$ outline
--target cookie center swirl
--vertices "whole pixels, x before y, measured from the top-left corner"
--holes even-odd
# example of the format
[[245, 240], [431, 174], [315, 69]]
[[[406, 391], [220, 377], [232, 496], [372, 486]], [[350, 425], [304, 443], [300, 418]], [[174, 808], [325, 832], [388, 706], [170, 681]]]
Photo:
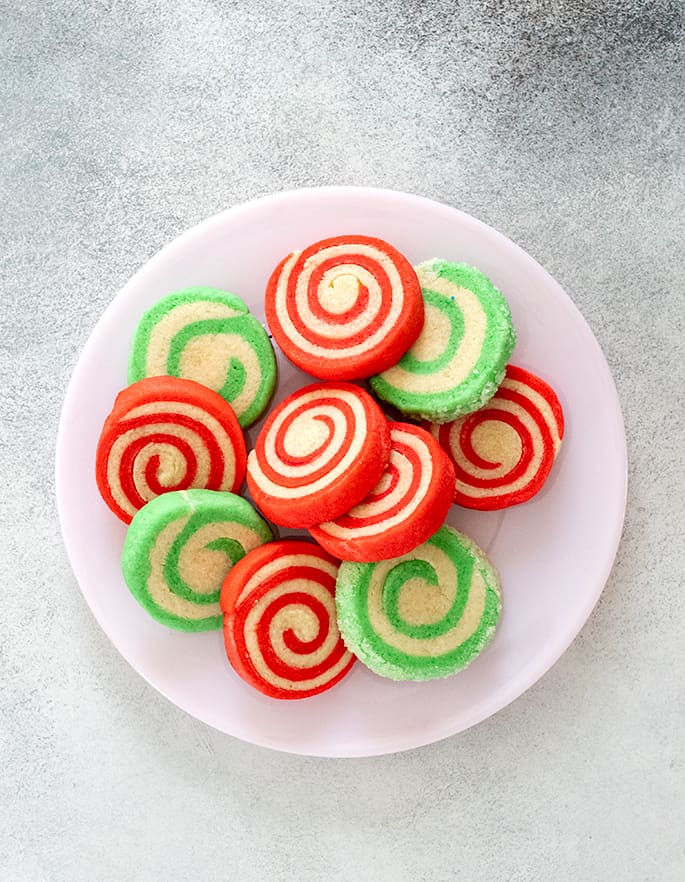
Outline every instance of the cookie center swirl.
[[401, 276], [392, 258], [376, 247], [361, 243], [326, 247], [300, 262], [297, 252], [284, 264], [275, 293], [275, 304], [284, 332], [297, 347], [309, 355], [326, 358], [353, 358], [373, 350], [394, 328], [402, 313], [406, 298]]
[[286, 426], [282, 439], [282, 448], [280, 452], [283, 460], [289, 459], [293, 465], [302, 462], [310, 463], [320, 455], [332, 441], [336, 444], [336, 432], [341, 430], [339, 410], [329, 413], [318, 413], [304, 412]]
[[180, 548], [176, 560], [178, 574], [186, 585], [191, 586], [193, 591], [200, 594], [216, 594], [231, 566], [244, 556], [244, 551], [239, 542], [227, 536], [235, 525], [218, 522], [205, 525], [197, 530]]
[[[145, 376], [166, 375], [170, 359], [178, 359], [183, 348], [180, 336], [189, 327], [194, 329], [200, 322], [214, 321], [218, 323], [243, 316], [240, 311], [222, 303], [208, 301], [178, 304], [157, 322], [151, 331], [146, 353]], [[195, 335], [195, 330], [192, 330], [186, 342]]]
[[336, 390], [336, 398], [329, 395], [324, 391], [316, 390], [299, 396], [279, 412], [271, 425], [263, 434], [249, 457], [251, 476], [260, 488], [274, 496], [291, 498], [305, 496], [331, 484], [355, 462], [363, 445], [367, 422], [365, 407], [357, 395], [345, 390]]
[[172, 403], [164, 401], [144, 404], [132, 409], [120, 423], [121, 431], [112, 445], [107, 464], [107, 474], [113, 497], [122, 510], [132, 515], [146, 502], [163, 492], [184, 487], [194, 481], [211, 489], [230, 489], [235, 477], [235, 453], [232, 442], [225, 429], [211, 414], [193, 405], [180, 401]]
[[481, 458], [496, 467], [505, 466], [508, 470], [514, 467], [520, 460], [523, 449], [521, 437], [514, 427], [504, 421], [493, 419], [487, 423], [480, 423], [474, 427], [471, 437], [471, 444]]
[[319, 300], [323, 309], [330, 313], [338, 315], [348, 312], [356, 303], [362, 289], [362, 285], [356, 275], [350, 272], [335, 274], [329, 274], [330, 278], [324, 277], [319, 293]]
[[221, 584], [229, 568], [249, 550], [261, 544], [262, 540], [254, 530], [234, 521], [216, 521], [197, 527], [190, 515], [168, 523], [159, 533], [149, 553], [149, 575], [146, 588], [157, 607], [184, 618], [196, 620], [220, 614], [218, 599]]
[[274, 676], [299, 681], [306, 680], [324, 673], [330, 662], [331, 655], [343, 655], [337, 628], [331, 627], [335, 614], [334, 600], [326, 585], [311, 579], [298, 581], [287, 581], [272, 589], [269, 595], [255, 602], [247, 617], [247, 626], [248, 638], [248, 645], [252, 661], [271, 680]]
[[434, 656], [451, 651], [477, 630], [485, 604], [485, 585], [481, 575], [474, 567], [474, 561], [471, 556], [462, 552], [455, 555], [456, 545], [450, 537], [443, 539], [438, 534], [421, 547], [421, 558], [408, 556], [398, 561], [381, 562], [374, 566], [369, 583], [366, 601], [366, 613], [372, 629], [383, 643], [407, 655]]
[[178, 596], [199, 603], [218, 601], [222, 582], [232, 565], [244, 556], [245, 550], [239, 538], [248, 533], [247, 529], [233, 522], [213, 522], [200, 527], [192, 526], [181, 532], [170, 549], [164, 568], [166, 580], [172, 592]]
[[158, 482], [165, 490], [180, 486], [185, 479], [188, 469], [188, 463], [179, 449], [170, 444], [159, 444], [154, 452], [144, 450], [136, 462], [135, 470], [140, 469], [143, 475], [149, 470], [153, 469]]
[[249, 406], [254, 390], [245, 390], [247, 376], [258, 377], [260, 370], [259, 360], [255, 351], [243, 338], [235, 334], [215, 333], [195, 336], [189, 339], [179, 351], [177, 360], [168, 368], [172, 375], [179, 375], [202, 383], [230, 400], [236, 412], [241, 412]]
[[434, 566], [426, 560], [414, 559], [400, 562], [387, 574], [382, 595], [383, 609], [393, 627], [400, 633], [415, 639], [434, 638], [447, 633], [455, 626], [462, 614], [468, 594], [468, 588], [464, 590], [470, 581], [471, 572], [451, 573], [449, 579], [441, 579]]
[[453, 423], [449, 428], [441, 429], [440, 433], [451, 449], [457, 480], [477, 493], [496, 491], [517, 492], [537, 477], [544, 455], [553, 455], [553, 441], [547, 423], [526, 397], [508, 387], [506, 379], [495, 397], [487, 407]]
[[236, 633], [244, 636], [244, 651], [257, 675], [273, 686], [291, 691], [305, 691], [319, 686], [339, 675], [350, 663], [350, 656], [341, 640], [336, 621], [334, 594], [337, 565], [312, 555], [285, 555], [259, 568], [244, 586], [236, 606]]
[[282, 635], [284, 645], [293, 652], [300, 653], [312, 650], [314, 644], [322, 642], [325, 635], [325, 628], [322, 628], [322, 622], [327, 628], [329, 621], [328, 611], [320, 603], [317, 610], [304, 606], [297, 608], [290, 606], [286, 607], [275, 614], [272, 619], [273, 633]]

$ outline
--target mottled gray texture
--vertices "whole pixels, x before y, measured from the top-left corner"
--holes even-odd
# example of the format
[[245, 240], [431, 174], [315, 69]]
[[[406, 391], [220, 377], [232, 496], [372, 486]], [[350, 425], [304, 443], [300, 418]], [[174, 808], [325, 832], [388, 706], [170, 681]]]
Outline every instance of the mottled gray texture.
[[[2, 555], [0, 878], [13, 882], [55, 880], [432, 880], [676, 882], [685, 876], [683, 758], [684, 482], [684, 325], [683, 3], [677, 2], [399, 2], [170, 0], [166, 2], [0, 1], [0, 182]], [[589, 320], [613, 369], [625, 409], [631, 478], [626, 528], [617, 563], [600, 603], [578, 640], [549, 674], [514, 705], [472, 731], [425, 749], [375, 760], [331, 761], [289, 757], [240, 743], [191, 720], [146, 685], [124, 662], [95, 624], [75, 584], [61, 543], [53, 497], [53, 455], [59, 410], [70, 372], [98, 316], [134, 271], [177, 233], [211, 214], [260, 194], [307, 184], [381, 185], [439, 198], [482, 218], [521, 244], [555, 275]]]

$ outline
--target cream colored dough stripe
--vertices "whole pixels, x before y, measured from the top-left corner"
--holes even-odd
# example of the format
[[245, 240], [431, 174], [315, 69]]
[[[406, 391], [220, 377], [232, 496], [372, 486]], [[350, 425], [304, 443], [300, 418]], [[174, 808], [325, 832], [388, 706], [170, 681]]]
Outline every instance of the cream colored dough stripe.
[[[136, 507], [132, 506], [123, 492], [119, 479], [119, 474], [121, 459], [126, 449], [134, 442], [151, 434], [150, 427], [142, 427], [128, 431], [118, 437], [112, 446], [107, 463], [107, 477], [112, 494], [118, 505], [132, 515], [137, 511]], [[186, 441], [192, 448], [197, 458], [197, 484], [206, 484], [209, 472], [209, 456], [205, 447], [199, 440], [195, 433], [174, 423], [159, 423], [154, 426], [154, 432], [168, 433], [179, 439]], [[144, 499], [149, 500], [150, 496], [149, 490], [145, 484], [140, 485], [136, 479], [136, 488]], [[156, 453], [162, 454], [164, 445], [150, 444], [145, 452], [149, 455]], [[232, 455], [225, 460], [229, 463], [232, 459]], [[234, 470], [231, 465], [230, 471]]]
[[[349, 663], [349, 656], [345, 653], [337, 664], [317, 677], [295, 683], [291, 680], [276, 675], [262, 656], [256, 634], [258, 625], [268, 606], [281, 596], [302, 589], [302, 580], [284, 583], [272, 592], [260, 599], [246, 617], [245, 628], [246, 646], [252, 663], [259, 674], [265, 681], [290, 691], [301, 691], [320, 686], [328, 682]], [[303, 619], [304, 608], [298, 604], [292, 607], [288, 615], [283, 615], [288, 608], [284, 608], [273, 620], [269, 636], [277, 656], [286, 664], [305, 669], [319, 664], [331, 655], [337, 644], [339, 635], [335, 626], [330, 628], [322, 646], [314, 653], [304, 656], [291, 653], [284, 644], [282, 635], [284, 630], [293, 629], [301, 638], [310, 639], [316, 634], [317, 623], [308, 609]], [[317, 583], [307, 582], [308, 592], [319, 599], [328, 609], [331, 624], [336, 623], [334, 599], [325, 588]], [[278, 618], [282, 627], [275, 633], [274, 623]]]
[[[406, 654], [414, 656], [438, 656], [450, 651], [465, 642], [478, 628], [485, 608], [486, 586], [478, 567], [474, 567], [467, 604], [460, 619], [453, 629], [437, 637], [419, 639], [397, 632], [384, 614], [382, 603], [382, 594], [386, 576], [398, 561], [416, 559], [413, 553], [403, 557], [377, 564], [372, 573], [367, 597], [368, 613], [371, 626], [387, 644]], [[421, 546], [421, 558], [433, 566], [439, 579], [439, 590], [445, 597], [445, 613], [451, 604], [457, 592], [456, 569], [450, 558], [435, 546], [428, 543]], [[400, 612], [404, 592], [415, 590], [436, 590], [434, 586], [412, 585], [416, 580], [410, 580], [403, 586], [399, 601]]]
[[[561, 443], [561, 438], [559, 434], [559, 428], [554, 413], [546, 399], [530, 386], [522, 382], [505, 377], [501, 386], [515, 392], [529, 399], [542, 416], [549, 428], [554, 442], [555, 454], [559, 450]], [[499, 399], [497, 403], [499, 406]]]
[[[350, 406], [356, 418], [356, 430], [349, 448], [336, 467], [327, 474], [312, 482], [298, 487], [285, 487], [275, 483], [264, 474], [254, 450], [250, 452], [248, 460], [250, 472], [253, 479], [263, 491], [275, 497], [288, 498], [301, 498], [317, 492], [334, 481], [349, 468], [359, 455], [365, 438], [366, 416], [363, 406], [356, 396], [338, 388], [335, 395], [345, 400]], [[316, 392], [299, 397], [279, 414], [271, 427], [265, 440], [265, 455], [267, 460], [287, 477], [299, 476], [316, 469], [330, 458], [333, 453], [318, 458], [305, 469], [286, 466], [278, 462], [275, 452], [274, 437], [283, 420], [295, 408], [309, 400], [313, 401], [321, 397], [321, 393]], [[338, 450], [332, 446], [336, 442], [335, 437], [329, 446], [332, 451]], [[308, 420], [317, 410], [313, 409], [307, 414]]]
[[[399, 364], [385, 371], [381, 375], [386, 382], [407, 392], [421, 394], [433, 394], [450, 390], [464, 382], [470, 375], [480, 356], [485, 339], [487, 327], [487, 316], [477, 296], [469, 290], [458, 286], [446, 279], [419, 273], [419, 279], [423, 287], [434, 291], [448, 298], [453, 298], [462, 313], [464, 321], [464, 334], [454, 358], [440, 371], [430, 374], [414, 374], [402, 368]], [[424, 361], [437, 358], [444, 351], [447, 340], [443, 331], [435, 337], [443, 346], [438, 350], [433, 341], [433, 327], [442, 328], [445, 319], [441, 311], [426, 302], [426, 317], [423, 329], [410, 353], [416, 348]]]
[[[414, 449], [423, 464], [420, 482], [416, 492], [395, 515], [380, 522], [353, 528], [344, 527], [334, 522], [325, 522], [319, 528], [332, 536], [340, 539], [365, 537], [379, 534], [403, 522], [413, 514], [425, 497], [433, 477], [433, 461], [423, 442], [414, 435], [393, 430], [393, 436], [399, 434], [401, 442]], [[393, 493], [373, 504], [361, 504], [352, 509], [349, 514], [353, 517], [365, 518], [391, 508], [400, 500], [407, 491], [413, 475], [412, 464], [402, 455], [393, 450], [390, 460], [400, 471], [400, 478]]]
[[189, 340], [182, 352], [180, 362], [180, 376], [192, 379], [218, 392], [225, 384], [229, 369], [229, 361], [233, 358], [243, 365], [248, 379], [238, 396], [231, 401], [231, 405], [237, 414], [243, 414], [252, 403], [260, 387], [259, 381], [262, 373], [258, 357], [251, 345], [240, 334], [224, 333], [208, 335], [201, 335]]
[[244, 315], [244, 313], [218, 302], [212, 301], [202, 301], [182, 304], [173, 308], [156, 323], [150, 335], [146, 356], [146, 376], [166, 375], [171, 343], [180, 331], [188, 325], [201, 320], [230, 318]]
[[334, 580], [337, 575], [338, 567], [334, 564], [314, 555], [295, 554], [280, 557], [259, 568], [247, 581], [242, 588], [235, 604], [236, 608], [240, 603], [244, 599], [264, 582], [279, 572], [292, 566], [305, 567], [312, 567], [330, 575]]
[[[523, 475], [517, 480], [506, 485], [506, 492], [514, 492], [527, 485], [537, 472], [540, 466], [544, 449], [544, 443], [538, 425], [528, 412], [513, 402], [505, 400], [498, 400], [497, 409], [511, 413], [520, 419], [531, 433], [534, 452], [528, 467]], [[495, 480], [504, 477], [517, 464], [521, 449], [519, 441], [517, 446], [511, 448], [511, 456], [506, 459], [498, 469], [482, 469], [476, 466], [465, 457], [460, 446], [458, 437], [460, 430], [459, 424], [455, 424], [450, 431], [450, 447], [455, 461], [464, 471], [472, 477]], [[493, 489], [481, 488], [469, 488], [468, 492], [477, 495], [491, 495]], [[488, 423], [483, 423], [481, 431], [486, 431]], [[510, 435], [515, 436], [515, 430], [510, 428]], [[478, 450], [477, 443], [473, 446]]]
[[[298, 279], [296, 289], [296, 305], [297, 313], [305, 327], [313, 333], [334, 340], [343, 339], [350, 336], [350, 327], [348, 323], [336, 324], [325, 321], [315, 315], [309, 308], [307, 295], [310, 272], [304, 272]], [[382, 306], [382, 297], [381, 288], [374, 275], [364, 268], [351, 266], [340, 266], [340, 275], [354, 275], [358, 282], [367, 287], [369, 295], [369, 299], [365, 310], [355, 318], [355, 327], [363, 328], [367, 326], [374, 320]], [[319, 292], [317, 292], [319, 301], [323, 300]]]
[[[404, 291], [398, 271], [391, 259], [384, 253], [367, 245], [354, 244], [328, 248], [311, 257], [306, 264], [296, 286], [296, 307], [304, 324], [308, 327], [313, 327], [312, 321], [319, 322], [311, 313], [306, 304], [306, 289], [307, 281], [313, 271], [323, 260], [349, 254], [352, 260], [355, 254], [365, 255], [376, 261], [384, 269], [397, 296], [393, 296], [390, 310], [384, 322], [376, 332], [361, 343], [335, 350], [334, 358], [350, 358], [366, 352], [383, 340], [398, 321], [404, 307]], [[312, 355], [331, 358], [331, 348], [315, 344], [305, 338], [295, 326], [288, 312], [286, 302], [286, 293], [289, 277], [298, 255], [294, 254], [284, 265], [277, 284], [275, 295], [275, 305], [279, 319], [286, 335], [303, 351]], [[332, 326], [324, 325], [321, 333], [330, 336]], [[369, 289], [370, 301], [374, 301], [375, 281], [374, 287]], [[364, 327], [364, 323], [359, 319], [355, 326], [356, 330]], [[355, 268], [354, 274], [361, 277], [359, 268]], [[351, 270], [351, 263], [347, 268], [347, 275]], [[371, 304], [366, 312], [371, 314]]]
[[353, 307], [358, 298], [360, 281], [378, 288], [376, 279], [365, 270], [354, 264], [338, 264], [323, 273], [317, 291], [317, 299], [322, 308], [331, 314], [338, 315], [344, 313]]

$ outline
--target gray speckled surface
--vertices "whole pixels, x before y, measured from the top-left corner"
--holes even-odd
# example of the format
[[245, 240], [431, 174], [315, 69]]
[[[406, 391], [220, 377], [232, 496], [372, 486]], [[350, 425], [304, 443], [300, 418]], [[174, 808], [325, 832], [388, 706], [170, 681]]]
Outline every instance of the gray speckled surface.
[[[2, 306], [0, 464], [4, 493], [0, 569], [3, 592], [0, 649], [0, 877], [4, 880], [352, 880], [635, 880], [670, 882], [684, 878], [683, 706], [685, 428], [681, 406], [685, 381], [683, 236], [685, 196], [682, 114], [685, 10], [680, 2], [399, 2], [280, 2], [28, 0], [0, 3], [0, 269]], [[372, 760], [330, 761], [283, 756], [224, 737], [178, 711], [130, 670], [95, 624], [74, 582], [59, 535], [52, 487], [55, 432], [66, 383], [91, 329], [120, 286], [163, 244], [199, 220], [257, 195], [307, 184], [378, 185], [415, 192], [456, 205], [497, 227], [528, 250], [559, 280], [591, 323], [615, 375], [625, 412], [631, 479], [625, 533], [618, 560], [600, 603], [577, 641], [547, 676], [511, 707], [467, 733], [421, 750]]]

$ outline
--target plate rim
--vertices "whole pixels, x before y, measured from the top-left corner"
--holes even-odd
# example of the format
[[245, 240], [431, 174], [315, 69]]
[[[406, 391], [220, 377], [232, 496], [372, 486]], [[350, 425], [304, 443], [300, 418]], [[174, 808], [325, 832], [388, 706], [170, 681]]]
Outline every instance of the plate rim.
[[[548, 673], [575, 640], [589, 619], [603, 592], [615, 563], [624, 528], [628, 489], [628, 452], [623, 413], [616, 385], [605, 355], [591, 327], [572, 299], [555, 279], [533, 256], [503, 233], [459, 208], [431, 198], [394, 189], [345, 185], [296, 188], [265, 194], [227, 208], [186, 229], [169, 241], [141, 266], [115, 294], [92, 328], [73, 365], [62, 403], [55, 445], [55, 493], [60, 530], [70, 566], [80, 592], [100, 628], [119, 654], [140, 677], [181, 711], [220, 732], [248, 743], [289, 754], [330, 758], [355, 758], [388, 755], [427, 746], [461, 733], [486, 720], [514, 702]], [[455, 728], [447, 721], [442, 726], [436, 725], [425, 736], [385, 738], [382, 744], [343, 751], [299, 749], [297, 745], [286, 745], [264, 734], [259, 737], [229, 732], [184, 707], [161, 686], [154, 682], [130, 660], [111, 633], [97, 606], [81, 585], [75, 554], [67, 535], [63, 480], [67, 455], [64, 442], [70, 417], [77, 407], [75, 396], [80, 364], [97, 342], [102, 329], [119, 310], [123, 310], [127, 292], [138, 284], [140, 278], [168, 259], [169, 254], [222, 225], [228, 215], [236, 216], [256, 210], [266, 203], [278, 204], [294, 198], [319, 198], [322, 194], [387, 198], [391, 197], [436, 208], [451, 216], [458, 215], [462, 223], [498, 241], [501, 246], [522, 256], [533, 266], [547, 285], [553, 287], [560, 300], [585, 326], [602, 364], [612, 401], [612, 419], [619, 438], [621, 493], [616, 496], [617, 510], [604, 564], [595, 579], [597, 587], [578, 610], [572, 626], [544, 657], [531, 659], [519, 672], [502, 700], [489, 702], [487, 694], [471, 707], [466, 723]]]

